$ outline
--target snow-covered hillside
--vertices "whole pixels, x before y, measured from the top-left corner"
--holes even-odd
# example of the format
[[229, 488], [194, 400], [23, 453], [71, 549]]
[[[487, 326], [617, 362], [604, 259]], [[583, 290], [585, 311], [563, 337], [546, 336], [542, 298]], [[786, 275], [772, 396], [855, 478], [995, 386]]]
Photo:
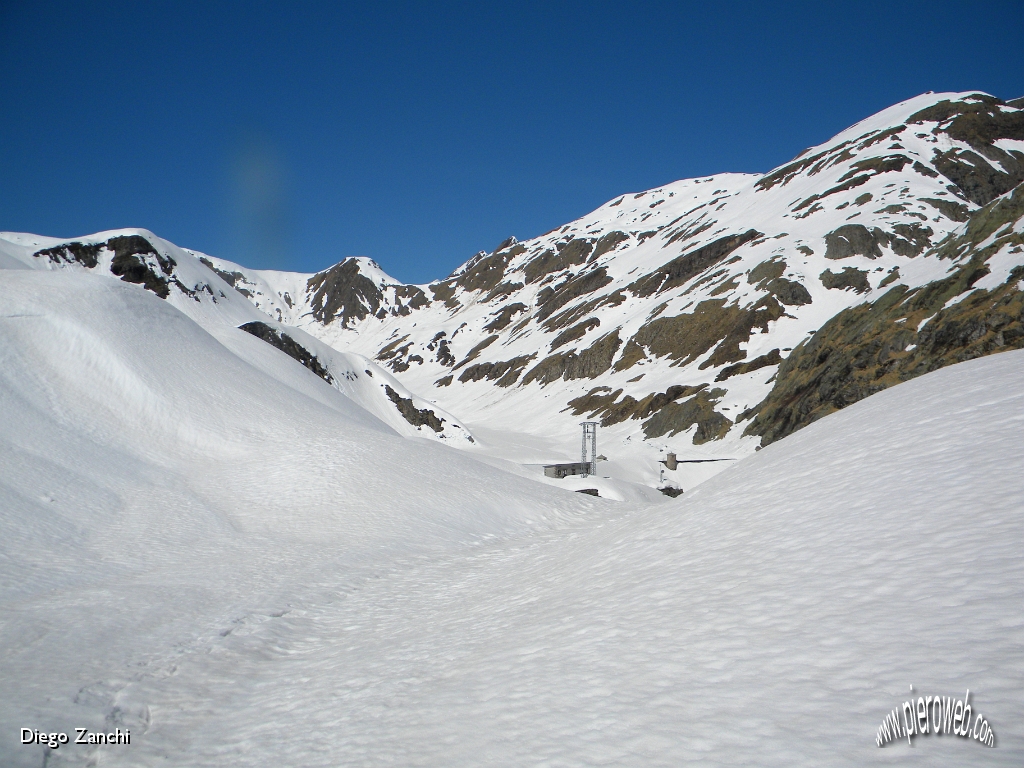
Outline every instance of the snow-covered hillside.
[[[580, 419], [601, 421], [601, 451], [611, 459], [604, 473], [656, 486], [665, 449], [690, 459], [738, 458], [874, 391], [941, 365], [1023, 343], [1017, 271], [1024, 263], [1024, 104], [975, 93], [922, 95], [880, 112], [767, 174], [723, 174], [618, 197], [587, 216], [527, 242], [505, 241], [492, 254], [480, 253], [444, 280], [422, 286], [400, 285], [367, 259], [350, 259], [316, 275], [253, 272], [221, 260], [212, 263], [261, 310], [340, 349], [357, 351], [385, 365], [411, 389], [464, 419], [475, 433], [492, 436], [483, 452], [525, 463], [574, 459]], [[860, 328], [864, 307], [883, 306], [891, 326], [866, 339], [855, 333], [814, 335], [841, 314], [840, 326]], [[725, 463], [683, 464], [673, 478], [687, 488]], [[871, 378], [850, 373], [862, 370], [861, 341], [871, 349]], [[826, 348], [843, 358], [821, 366], [815, 361]], [[981, 325], [983, 339], [964, 327]]]
[[[247, 353], [272, 347], [242, 332], [228, 345], [146, 289], [79, 271], [0, 270], [0, 649], [0, 763], [13, 766], [416, 765], [861, 765], [872, 762], [1019, 765], [1024, 751], [1024, 589], [1023, 351], [1010, 352], [946, 368], [876, 395], [763, 449], [678, 500], [630, 506], [559, 491], [492, 469], [440, 443], [404, 439], [313, 373], [286, 357]], [[996, 731], [995, 750], [965, 739], [927, 736], [877, 749], [874, 734], [883, 717], [908, 697], [910, 684], [923, 693], [970, 696]], [[50, 748], [17, 743], [22, 726], [48, 732], [129, 729], [132, 745]]]
[[[70, 241], [18, 233], [0, 233], [0, 270], [66, 271], [118, 277], [124, 282], [139, 285], [167, 302], [233, 349], [245, 349], [243, 357], [266, 359], [269, 366], [282, 365], [281, 351], [362, 406], [401, 434], [468, 446], [474, 442], [471, 434], [453, 415], [413, 394], [391, 374], [359, 354], [332, 348], [300, 330], [282, 325], [260, 311], [238, 291], [234, 276], [216, 272], [206, 255], [178, 247], [143, 229], [104, 232]], [[241, 328], [279, 351], [254, 343], [237, 329]]]
[[[210, 652], [232, 630], [281, 615], [302, 600], [325, 598], [387, 569], [458, 546], [545, 529], [580, 518], [607, 502], [554, 490], [494, 469], [436, 442], [405, 439], [322, 379], [242, 330], [225, 343], [148, 290], [79, 271], [0, 270], [0, 765], [37, 767], [48, 753], [17, 744], [19, 728], [127, 727], [141, 740], [158, 707], [133, 703], [120, 692], [135, 678], [171, 675], [184, 657]], [[49, 754], [50, 766], [80, 753]]]

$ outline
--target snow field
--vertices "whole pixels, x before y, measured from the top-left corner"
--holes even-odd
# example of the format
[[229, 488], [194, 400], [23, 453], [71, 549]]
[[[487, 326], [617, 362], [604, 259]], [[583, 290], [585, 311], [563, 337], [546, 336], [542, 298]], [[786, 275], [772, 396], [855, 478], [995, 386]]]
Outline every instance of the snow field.
[[[238, 343], [231, 350], [171, 306], [138, 287], [83, 273], [6, 270], [0, 272], [0, 602], [3, 619], [0, 623], [0, 765], [40, 765], [43, 753], [16, 743], [21, 726], [50, 731], [120, 722], [141, 737], [150, 718], [148, 704], [130, 707], [120, 693], [137, 676], [170, 674], [182, 656], [204, 652], [236, 619], [254, 621], [282, 612], [325, 572], [337, 583], [356, 583], [396, 559], [579, 521], [608, 502], [552, 490], [479, 464], [461, 452], [402, 437], [284, 355], [262, 355], [269, 345]], [[49, 761], [87, 758], [67, 751]]]
[[[196, 658], [172, 680], [147, 682], [135, 695], [165, 701], [166, 710], [137, 754], [114, 759], [114, 764], [185, 764], [178, 751], [187, 743], [189, 765], [215, 765], [227, 755], [237, 764], [363, 765], [862, 765], [867, 764], [1018, 765], [1024, 752], [1020, 691], [1024, 685], [1023, 477], [1018, 447], [1024, 402], [1018, 383], [1024, 369], [1024, 353], [1011, 352], [943, 370], [875, 396], [768, 448], [705, 483], [683, 501], [636, 510], [571, 531], [556, 531], [415, 564], [275, 624], [263, 635], [223, 645], [221, 657]], [[966, 688], [995, 730], [997, 748], [937, 736], [876, 748], [877, 723], [907, 696], [910, 683], [918, 690], [961, 694]], [[197, 708], [197, 686], [218, 679]]]
[[[4, 467], [17, 460], [24, 471], [3, 475], [4, 530], [24, 530], [22, 541], [3, 543], [5, 623], [0, 715], [5, 740], [22, 725], [48, 731], [83, 726], [132, 728], [132, 745], [50, 751], [49, 765], [304, 765], [860, 765], [874, 763], [1019, 765], [1024, 751], [1024, 563], [1024, 480], [1019, 437], [1024, 419], [1024, 352], [1010, 352], [947, 368], [873, 396], [741, 461], [678, 500], [655, 505], [618, 504], [556, 492], [483, 466], [458, 451], [394, 438], [387, 430], [311, 399], [250, 367], [229, 376], [242, 361], [161, 318], [163, 304], [128, 285], [48, 276], [4, 282]], [[909, 694], [914, 690], [970, 695], [996, 731], [996, 749], [942, 736], [876, 748], [877, 723]], [[68, 293], [51, 314], [73, 318], [79, 327], [121, 323], [125, 336], [96, 361], [120, 354], [128, 372], [110, 374], [99, 412], [73, 384], [89, 366], [41, 343], [51, 327], [13, 337], [8, 329], [42, 309], [57, 285]], [[153, 415], [148, 430], [124, 434], [150, 407], [140, 395], [129, 422], [107, 427], [123, 389], [161, 377], [163, 405], [199, 425], [175, 432]], [[5, 764], [40, 765], [46, 748], [0, 744]], [[21, 383], [49, 364], [67, 379], [43, 395]], [[397, 453], [417, 459], [398, 473], [381, 473], [379, 464]], [[123, 292], [123, 306], [102, 321], [108, 291]], [[86, 514], [85, 541], [65, 531]], [[192, 368], [180, 365], [174, 343], [187, 346]], [[242, 450], [254, 433], [261, 451]], [[30, 484], [11, 486], [34, 466]], [[72, 468], [82, 481], [59, 484]], [[230, 446], [209, 460], [208, 446]]]

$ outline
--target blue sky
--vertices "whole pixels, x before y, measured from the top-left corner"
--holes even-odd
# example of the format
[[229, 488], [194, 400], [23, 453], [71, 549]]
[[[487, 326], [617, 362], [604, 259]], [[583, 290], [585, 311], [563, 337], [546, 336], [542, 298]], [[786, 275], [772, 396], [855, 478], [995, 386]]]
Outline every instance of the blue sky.
[[254, 267], [314, 271], [352, 255], [370, 256], [401, 281], [424, 282], [444, 276], [478, 250], [490, 250], [511, 233], [524, 240], [576, 218], [621, 193], [651, 188], [677, 179], [727, 171], [766, 171], [879, 109], [927, 90], [983, 90], [1006, 99], [1024, 95], [1023, 2], [784, 3], [706, 2], [325, 3], [72, 3], [0, 0], [0, 229], [69, 237], [117, 227], [143, 226], [176, 243]]

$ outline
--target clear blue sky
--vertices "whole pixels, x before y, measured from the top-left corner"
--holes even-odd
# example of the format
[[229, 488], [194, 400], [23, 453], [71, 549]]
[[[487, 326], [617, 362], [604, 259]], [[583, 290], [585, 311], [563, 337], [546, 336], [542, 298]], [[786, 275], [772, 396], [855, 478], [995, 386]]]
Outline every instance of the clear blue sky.
[[770, 3], [741, 2], [279, 3], [60, 2], [0, 0], [0, 229], [69, 237], [117, 227], [143, 226], [174, 242], [255, 267], [315, 271], [350, 255], [368, 255], [399, 279], [419, 283], [444, 276], [478, 250], [490, 250], [509, 234], [526, 239], [571, 220], [621, 193], [721, 171], [765, 171], [883, 107], [928, 90], [984, 90], [1006, 99], [1024, 95], [1024, 2]]

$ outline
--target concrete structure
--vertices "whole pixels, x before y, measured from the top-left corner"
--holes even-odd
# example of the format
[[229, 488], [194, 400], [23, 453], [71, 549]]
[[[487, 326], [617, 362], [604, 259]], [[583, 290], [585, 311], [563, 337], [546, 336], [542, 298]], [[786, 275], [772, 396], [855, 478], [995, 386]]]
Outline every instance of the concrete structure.
[[678, 462], [676, 454], [672, 452], [666, 453], [666, 457], [663, 463], [670, 470], [676, 470]]
[[544, 472], [545, 476], [555, 478], [563, 478], [570, 475], [581, 475], [585, 476], [592, 473], [592, 466], [590, 462], [567, 463], [548, 465], [544, 465]]

